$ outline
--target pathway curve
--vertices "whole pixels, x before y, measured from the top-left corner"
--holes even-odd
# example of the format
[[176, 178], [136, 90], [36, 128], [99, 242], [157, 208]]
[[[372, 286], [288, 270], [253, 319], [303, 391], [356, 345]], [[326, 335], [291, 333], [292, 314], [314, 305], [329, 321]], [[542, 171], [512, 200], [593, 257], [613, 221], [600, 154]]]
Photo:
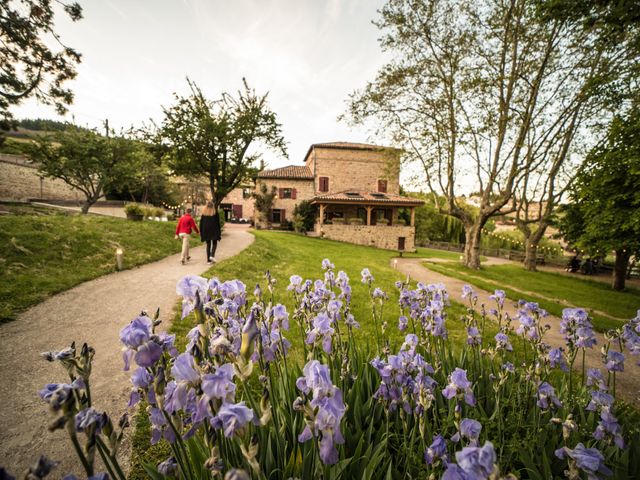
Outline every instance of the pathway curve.
[[[52, 297], [21, 314], [15, 321], [0, 326], [0, 379], [3, 393], [0, 411], [0, 464], [19, 478], [22, 472], [42, 454], [61, 463], [48, 478], [61, 478], [64, 474], [72, 472], [84, 478], [65, 431], [47, 432], [47, 426], [52, 418], [45, 403], [36, 394], [46, 383], [69, 381], [60, 364], [51, 364], [40, 357], [41, 352], [66, 348], [74, 339], [79, 346], [85, 341], [95, 348], [91, 387], [94, 407], [107, 411], [116, 422], [125, 409], [130, 388], [129, 374], [124, 371], [118, 332], [143, 309], [153, 313], [159, 307], [164, 327], [170, 321], [177, 298], [175, 292], [176, 282], [186, 274], [201, 274], [210, 267], [206, 264], [204, 246], [192, 249], [190, 264], [181, 265], [179, 254], [133, 269], [104, 276]], [[226, 224], [216, 255], [216, 260], [223, 260], [239, 253], [251, 244], [254, 238], [243, 225]], [[127, 462], [129, 444], [118, 457]]]
[[[408, 258], [397, 258], [396, 269], [412, 279], [426, 284], [435, 283], [444, 283], [451, 297], [460, 302], [465, 302], [461, 298], [462, 288], [467, 282], [450, 277], [428, 269], [422, 263], [427, 260], [432, 261], [434, 259]], [[618, 372], [616, 380], [616, 386], [617, 394], [621, 395], [628, 401], [640, 407], [640, 368], [637, 364], [637, 357], [632, 357], [625, 352], [626, 359], [625, 364], [625, 372]], [[564, 346], [564, 341], [560, 332], [560, 318], [550, 315], [545, 318], [545, 322], [551, 325], [551, 329], [545, 334], [545, 341], [555, 347]], [[600, 348], [605, 342], [602, 334], [596, 333], [598, 342], [596, 348], [586, 350], [586, 361], [587, 367], [603, 368]], [[478, 296], [478, 305], [484, 304], [488, 306], [495, 303], [489, 298], [492, 293], [480, 289], [473, 286], [474, 290]], [[515, 319], [516, 309], [511, 302], [505, 302], [505, 311], [509, 313], [511, 317]], [[508, 298], [514, 302], [518, 300], [517, 298]]]

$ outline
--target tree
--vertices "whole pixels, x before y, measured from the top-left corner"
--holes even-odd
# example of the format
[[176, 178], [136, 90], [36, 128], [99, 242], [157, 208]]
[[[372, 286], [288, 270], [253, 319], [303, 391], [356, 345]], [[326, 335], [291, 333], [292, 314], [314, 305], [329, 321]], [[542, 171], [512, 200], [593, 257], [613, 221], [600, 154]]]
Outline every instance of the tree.
[[583, 249], [604, 252], [614, 251], [616, 257], [613, 275], [612, 287], [617, 290], [623, 290], [630, 256], [640, 252], [640, 110], [637, 106], [625, 117], [616, 117], [612, 122], [605, 141], [591, 151], [583, 168], [578, 175], [571, 193], [572, 204], [563, 207], [563, 214], [559, 222], [560, 229], [567, 240]]
[[[377, 121], [377, 134], [390, 136], [390, 141], [405, 148], [405, 161], [415, 161], [424, 168], [426, 185], [438, 201], [438, 211], [459, 218], [465, 228], [464, 265], [478, 269], [481, 233], [491, 216], [515, 211], [511, 201], [518, 185], [525, 178], [532, 178], [542, 165], [541, 151], [536, 149], [542, 140], [552, 137], [556, 140], [548, 143], [551, 152], [575, 137], [567, 132], [572, 121], [580, 126], [589, 113], [599, 111], [590, 102], [601, 84], [615, 79], [614, 72], [623, 61], [625, 44], [617, 46], [597, 41], [597, 34], [581, 27], [580, 19], [551, 18], [538, 8], [539, 3], [526, 0], [509, 0], [505, 2], [449, 0], [388, 0], [376, 25], [383, 30], [382, 47], [393, 54], [393, 58], [364, 89], [352, 94], [347, 116], [354, 123], [363, 123], [372, 119]], [[480, 207], [474, 211], [466, 210], [459, 194], [460, 185], [473, 181], [480, 192]], [[550, 162], [554, 155], [545, 155]]]
[[168, 149], [169, 165], [175, 174], [190, 177], [207, 177], [213, 201], [216, 209], [227, 194], [242, 183], [249, 174], [260, 154], [250, 153], [250, 148], [259, 142], [286, 155], [286, 145], [274, 112], [269, 109], [267, 103], [267, 94], [260, 96], [243, 81], [244, 88], [234, 97], [224, 92], [219, 100], [208, 101], [196, 84], [188, 80], [191, 93], [187, 98], [176, 95], [176, 105], [164, 109], [164, 119], [159, 132], [159, 139]]
[[305, 233], [314, 229], [315, 220], [317, 215], [317, 207], [308, 200], [300, 201], [294, 208], [293, 215], [294, 220], [293, 222], [295, 231], [299, 233]]
[[82, 192], [86, 198], [81, 210], [85, 215], [91, 206], [104, 196], [106, 189], [113, 187], [134, 175], [138, 158], [144, 154], [140, 144], [122, 136], [103, 136], [94, 131], [70, 126], [64, 131], [36, 137], [29, 152], [32, 159], [39, 164], [39, 170], [42, 175], [62, 180], [68, 185]]
[[[0, 3], [0, 62], [2, 66], [2, 74], [0, 78], [0, 118], [2, 128], [8, 130], [13, 118], [8, 108], [17, 105], [27, 98], [33, 96], [43, 103], [53, 105], [59, 113], [66, 113], [66, 106], [73, 101], [73, 95], [70, 89], [64, 88], [64, 83], [76, 76], [75, 66], [81, 61], [81, 54], [64, 44], [59, 36], [54, 30], [54, 3], [50, 0], [29, 0], [11, 1], [5, 0]], [[78, 3], [58, 2], [73, 22], [82, 19], [82, 9]], [[52, 49], [51, 44], [59, 46], [57, 51]], [[46, 37], [52, 37], [52, 42]]]
[[255, 201], [254, 206], [255, 210], [259, 213], [259, 216], [269, 227], [271, 223], [271, 210], [272, 210], [274, 201], [277, 195], [277, 188], [273, 185], [269, 191], [269, 189], [266, 184], [260, 183], [259, 192], [253, 192], [252, 195]]

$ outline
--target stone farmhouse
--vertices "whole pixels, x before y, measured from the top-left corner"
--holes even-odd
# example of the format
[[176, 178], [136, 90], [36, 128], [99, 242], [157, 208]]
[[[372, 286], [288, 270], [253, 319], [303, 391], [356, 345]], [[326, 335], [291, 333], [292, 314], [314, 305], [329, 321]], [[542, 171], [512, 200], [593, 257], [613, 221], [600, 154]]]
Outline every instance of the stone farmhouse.
[[[399, 195], [400, 149], [357, 143], [334, 142], [311, 145], [304, 159], [304, 165], [294, 165], [258, 172], [255, 190], [260, 191], [261, 185], [277, 188], [277, 195], [268, 221], [275, 226], [293, 220], [294, 207], [305, 199], [317, 205], [319, 213], [315, 225], [315, 234], [330, 239], [394, 250], [415, 250], [415, 208], [424, 203], [420, 200]], [[409, 210], [409, 226], [399, 216], [401, 209]], [[265, 226], [265, 219], [261, 219], [255, 211], [254, 220], [258, 227]], [[241, 207], [231, 207], [239, 211], [244, 211], [253, 200], [246, 199]]]

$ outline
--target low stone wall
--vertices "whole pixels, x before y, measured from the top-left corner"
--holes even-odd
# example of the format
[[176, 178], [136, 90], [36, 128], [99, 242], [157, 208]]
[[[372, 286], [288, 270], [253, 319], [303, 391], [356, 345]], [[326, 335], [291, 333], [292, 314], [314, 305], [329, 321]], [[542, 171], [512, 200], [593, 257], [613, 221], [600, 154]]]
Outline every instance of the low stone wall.
[[327, 224], [320, 225], [316, 223], [315, 228], [316, 233], [325, 238], [361, 245], [371, 246], [384, 249], [393, 250], [399, 250], [399, 239], [404, 238], [405, 251], [415, 251], [415, 228], [408, 226], [363, 225], [349, 225]]
[[38, 173], [37, 167], [29, 161], [27, 157], [12, 155], [0, 154], [0, 200], [9, 201], [24, 201], [32, 198], [52, 200], [59, 200], [80, 201], [84, 199], [82, 193], [68, 186], [61, 180], [41, 177]]

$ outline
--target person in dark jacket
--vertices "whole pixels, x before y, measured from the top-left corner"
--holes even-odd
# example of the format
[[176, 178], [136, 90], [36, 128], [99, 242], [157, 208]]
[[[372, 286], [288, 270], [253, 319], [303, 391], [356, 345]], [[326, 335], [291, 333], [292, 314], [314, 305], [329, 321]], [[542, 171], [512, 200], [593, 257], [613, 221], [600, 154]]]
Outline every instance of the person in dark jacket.
[[201, 241], [206, 242], [207, 264], [215, 263], [215, 254], [217, 246], [217, 242], [221, 239], [221, 232], [219, 218], [212, 202], [208, 201], [202, 213], [200, 221], [200, 233]]

